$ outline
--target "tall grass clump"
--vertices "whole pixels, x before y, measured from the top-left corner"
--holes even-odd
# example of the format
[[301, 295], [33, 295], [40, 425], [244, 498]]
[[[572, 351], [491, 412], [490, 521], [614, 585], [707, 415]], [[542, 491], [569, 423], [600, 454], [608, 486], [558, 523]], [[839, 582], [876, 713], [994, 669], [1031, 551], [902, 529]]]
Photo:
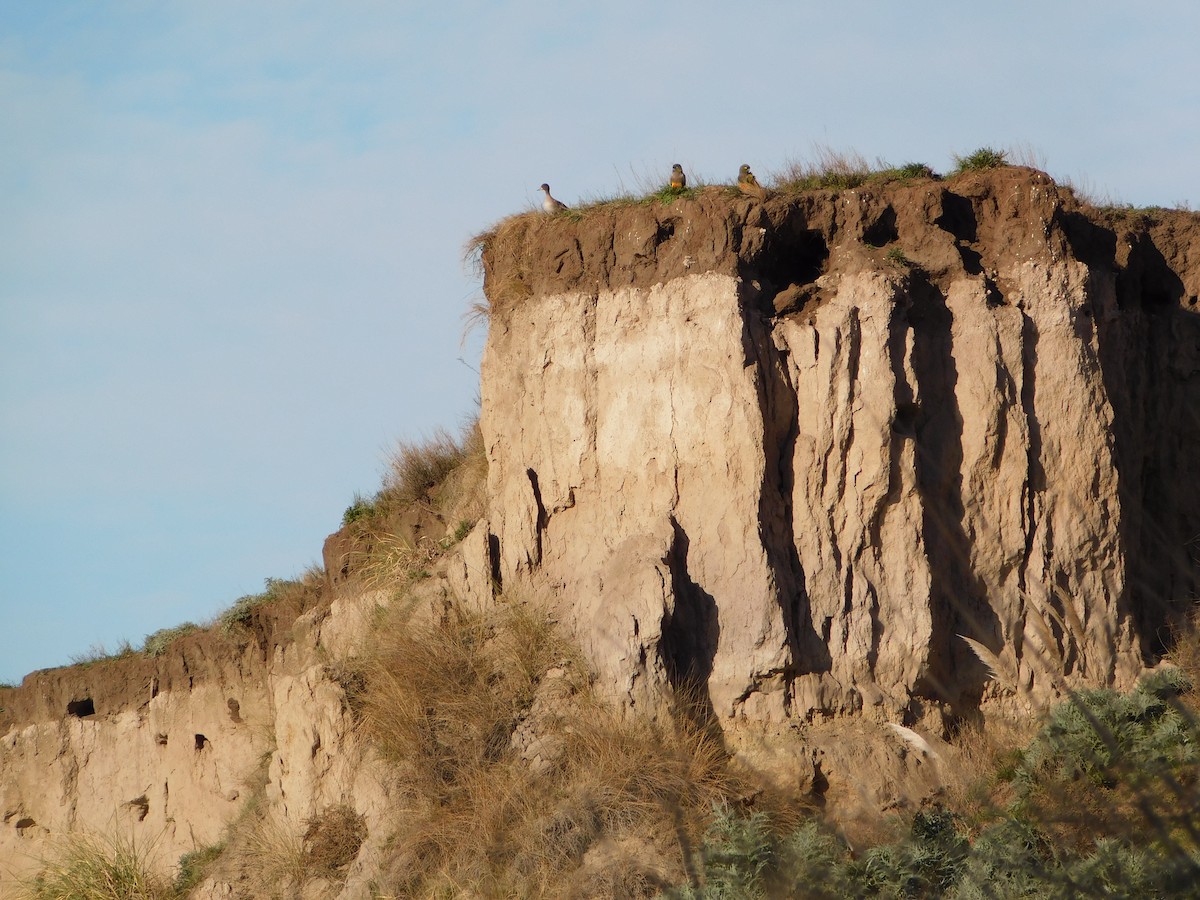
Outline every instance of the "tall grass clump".
[[176, 896], [171, 882], [153, 873], [148, 861], [149, 848], [138, 844], [133, 837], [96, 835], [79, 833], [66, 838], [42, 864], [40, 870], [21, 884], [21, 894], [28, 900], [167, 900]]
[[186, 622], [179, 625], [159, 630], [145, 637], [141, 653], [151, 657], [158, 657], [164, 654], [175, 641], [187, 635], [200, 630], [200, 626], [191, 622]]
[[786, 191], [810, 190], [820, 188], [849, 189], [864, 185], [876, 171], [887, 169], [887, 165], [879, 160], [874, 166], [856, 151], [840, 152], [826, 146], [818, 146], [815, 150], [815, 159], [808, 161], [790, 162], [784, 170], [773, 178], [777, 188]]
[[390, 459], [389, 470], [385, 475], [384, 492], [392, 499], [401, 503], [412, 503], [428, 500], [431, 489], [440, 484], [448, 474], [460, 466], [471, 452], [477, 427], [460, 439], [441, 429], [437, 430], [430, 438], [417, 442], [400, 442]]
[[971, 171], [979, 171], [1002, 167], [1008, 165], [1008, 152], [1004, 150], [999, 150], [986, 146], [980, 148], [965, 156], [954, 155], [955, 168], [953, 174], [959, 174]]
[[[618, 715], [593, 695], [578, 654], [545, 613], [525, 604], [507, 603], [486, 612], [454, 606], [426, 621], [405, 620], [399, 609], [381, 623], [364, 664], [364, 686], [357, 703], [365, 731], [380, 754], [394, 764], [403, 795], [390, 844], [392, 857], [383, 882], [396, 895], [418, 897], [466, 894], [489, 896], [581, 896], [594, 889], [597, 878], [624, 891], [649, 884], [645, 856], [677, 855], [680, 829], [696, 829], [711, 804], [735, 783], [724, 773], [725, 755], [710, 738], [693, 729]], [[583, 866], [585, 855], [601, 841], [634, 838], [640, 852], [593, 872]]]
[[180, 857], [177, 873], [173, 887], [174, 894], [179, 897], [186, 897], [190, 891], [202, 882], [213, 865], [221, 856], [225, 849], [224, 842], [202, 847], [184, 854]]
[[813, 160], [791, 162], [782, 172], [775, 175], [773, 179], [777, 188], [784, 191], [799, 191], [819, 189], [846, 190], [866, 185], [893, 182], [907, 183], [911, 181], [939, 178], [933, 169], [924, 163], [911, 162], [895, 167], [878, 158], [872, 163], [855, 151], [836, 151], [826, 146], [817, 146]]
[[370, 499], [357, 494], [343, 516], [343, 526], [369, 532], [387, 524], [387, 519], [408, 507], [420, 505], [443, 513], [464, 499], [478, 501], [473, 505], [467, 504], [476, 516], [482, 512], [483, 487], [486, 480], [487, 462], [478, 420], [473, 420], [457, 437], [444, 429], [437, 430], [431, 437], [418, 441], [400, 441], [389, 457], [381, 489]]
[[237, 599], [234, 604], [218, 616], [217, 622], [223, 632], [229, 634], [240, 628], [249, 627], [257, 611], [270, 607], [275, 616], [286, 619], [293, 619], [315, 604], [323, 594], [326, 583], [324, 570], [317, 566], [311, 566], [297, 579], [266, 578], [263, 592], [243, 596]]
[[[539, 221], [534, 215], [518, 214], [506, 218], [487, 230], [473, 236], [466, 242], [463, 253], [464, 264], [474, 275], [483, 279], [489, 316], [494, 308], [512, 306], [532, 295], [533, 274], [529, 267], [525, 245], [538, 234]], [[491, 262], [490, 271], [485, 264], [485, 259]]]
[[110, 651], [102, 644], [94, 644], [85, 652], [70, 655], [71, 665], [86, 667], [105, 662], [127, 658], [135, 655], [136, 651], [128, 640], [122, 639], [115, 650]]

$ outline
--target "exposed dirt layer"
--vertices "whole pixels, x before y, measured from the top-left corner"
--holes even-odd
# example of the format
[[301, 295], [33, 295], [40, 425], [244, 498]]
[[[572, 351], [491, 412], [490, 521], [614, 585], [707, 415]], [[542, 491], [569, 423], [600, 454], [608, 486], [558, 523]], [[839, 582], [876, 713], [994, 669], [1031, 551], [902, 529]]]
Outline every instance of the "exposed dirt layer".
[[[820, 293], [814, 286], [820, 276], [879, 264], [919, 268], [937, 283], [960, 273], [989, 275], [1010, 260], [1070, 253], [1086, 261], [1102, 261], [1125, 274], [1122, 284], [1129, 305], [1169, 303], [1195, 309], [1200, 291], [1200, 215], [1188, 212], [1103, 210], [1082, 205], [1044, 173], [1023, 167], [1007, 167], [940, 180], [926, 179], [838, 191], [819, 190], [790, 195], [774, 194], [761, 202], [726, 188], [710, 187], [672, 201], [616, 202], [554, 217], [533, 213], [512, 217], [481, 238], [486, 296], [498, 311], [532, 295], [658, 284], [683, 275], [710, 272], [738, 275], [756, 284], [765, 309], [794, 313]], [[1044, 226], [1043, 236], [1014, 224], [1033, 221]], [[1004, 298], [1004, 285], [996, 285], [998, 301]]]
[[102, 717], [126, 710], [142, 708], [160, 692], [189, 691], [196, 685], [214, 679], [253, 681], [255, 677], [265, 679], [267, 666], [276, 649], [290, 642], [292, 624], [305, 609], [298, 604], [286, 602], [257, 606], [244, 623], [225, 629], [219, 624], [178, 637], [161, 655], [153, 657], [135, 651], [90, 662], [34, 671], [25, 677], [19, 687], [0, 689], [0, 734], [19, 723], [53, 721], [68, 717]]

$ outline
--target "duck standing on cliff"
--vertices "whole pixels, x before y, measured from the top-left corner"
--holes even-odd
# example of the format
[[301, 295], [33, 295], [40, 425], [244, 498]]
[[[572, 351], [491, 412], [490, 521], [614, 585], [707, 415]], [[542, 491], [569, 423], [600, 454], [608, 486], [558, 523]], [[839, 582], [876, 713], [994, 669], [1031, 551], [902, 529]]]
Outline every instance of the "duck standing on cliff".
[[547, 214], [552, 214], [567, 210], [568, 208], [565, 204], [553, 197], [550, 192], [550, 186], [546, 183], [540, 184], [540, 190], [545, 194], [542, 204], [543, 209]]

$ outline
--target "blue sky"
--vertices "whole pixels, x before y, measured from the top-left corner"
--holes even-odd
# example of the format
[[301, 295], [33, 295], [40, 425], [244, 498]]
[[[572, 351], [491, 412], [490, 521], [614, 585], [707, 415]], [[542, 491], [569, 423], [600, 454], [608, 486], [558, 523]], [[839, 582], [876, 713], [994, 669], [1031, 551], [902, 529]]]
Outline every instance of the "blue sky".
[[0, 0], [0, 680], [17, 681], [26, 673], [187, 620], [205, 621], [271, 577], [293, 577], [314, 562], [354, 494], [376, 490], [389, 448], [474, 415], [481, 332], [462, 340], [463, 314], [480, 290], [460, 261], [465, 240], [505, 215], [531, 207], [543, 180], [567, 203], [613, 193], [667, 173], [673, 161], [709, 181], [731, 180], [743, 161], [764, 177], [824, 146], [894, 163], [921, 161], [945, 172], [954, 157], [984, 145], [1025, 148], [1052, 174], [1109, 199], [1141, 205], [1200, 205], [1195, 159], [1200, 140], [1200, 7], [1187, 2], [837, 3], [517, 3], [137, 2]]

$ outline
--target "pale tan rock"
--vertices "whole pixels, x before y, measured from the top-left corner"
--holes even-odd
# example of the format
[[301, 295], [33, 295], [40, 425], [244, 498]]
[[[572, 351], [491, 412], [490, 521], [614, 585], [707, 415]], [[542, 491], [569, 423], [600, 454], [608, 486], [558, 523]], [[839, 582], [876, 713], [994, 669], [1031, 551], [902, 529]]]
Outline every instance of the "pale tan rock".
[[[1142, 486], [1118, 473], [1150, 465], [1127, 418], [1139, 414], [1132, 390], [1193, 420], [1200, 397], [1176, 372], [1199, 330], [1186, 312], [1171, 312], [1170, 354], [1143, 363], [1141, 307], [1177, 282], [1165, 266], [1136, 285], [1118, 281], [1104, 229], [1071, 210], [1046, 175], [1016, 169], [887, 192], [868, 190], [721, 208], [716, 196], [572, 223], [535, 224], [484, 259], [494, 311], [482, 368], [483, 431], [490, 464], [487, 527], [497, 573], [553, 600], [576, 630], [605, 689], [632, 707], [656, 707], [670, 683], [698, 677], [717, 715], [767, 723], [851, 715], [877, 722], [941, 721], [1008, 692], [1026, 703], [1047, 703], [1070, 684], [1130, 685], [1156, 641], [1151, 623], [1166, 621], [1195, 581], [1195, 564], [1152, 565], [1159, 546], [1144, 538]], [[1173, 527], [1176, 557], [1199, 522], [1177, 494], [1200, 496], [1168, 415], [1154, 421], [1166, 468], [1175, 476], [1151, 489]], [[1200, 244], [1192, 218], [1152, 237], [1173, 246]], [[1131, 601], [1151, 578], [1164, 584], [1159, 609]], [[993, 682], [981, 654], [1012, 676]], [[1148, 369], [1132, 387], [1121, 380], [1134, 364]], [[873, 248], [892, 241], [899, 256]]]

